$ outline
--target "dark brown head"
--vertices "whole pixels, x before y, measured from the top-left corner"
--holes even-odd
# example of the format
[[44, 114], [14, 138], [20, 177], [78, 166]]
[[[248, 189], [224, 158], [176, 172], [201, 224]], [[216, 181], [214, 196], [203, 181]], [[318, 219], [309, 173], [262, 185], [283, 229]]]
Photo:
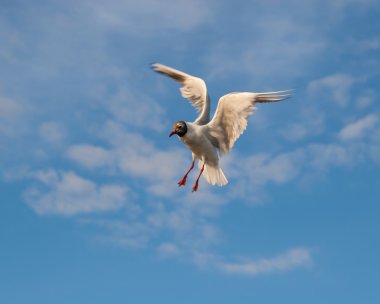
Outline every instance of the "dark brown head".
[[169, 135], [169, 137], [174, 136], [172, 135], [176, 134], [180, 137], [182, 137], [186, 134], [187, 130], [187, 126], [185, 122], [183, 121], [178, 121], [174, 124], [172, 132]]

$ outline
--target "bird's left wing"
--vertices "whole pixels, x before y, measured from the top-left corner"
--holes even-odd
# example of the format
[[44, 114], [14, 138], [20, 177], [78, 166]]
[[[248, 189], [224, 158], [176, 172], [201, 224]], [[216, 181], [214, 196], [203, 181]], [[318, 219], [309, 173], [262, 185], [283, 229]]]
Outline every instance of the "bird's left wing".
[[216, 111], [212, 120], [207, 125], [207, 135], [211, 141], [220, 151], [223, 154], [230, 152], [235, 142], [247, 127], [247, 118], [254, 113], [256, 108], [255, 105], [256, 102], [274, 102], [283, 100], [289, 98], [288, 91], [277, 91], [279, 92], [257, 93], [251, 93], [247, 92], [237, 93], [232, 93], [222, 96], [219, 101]]
[[180, 89], [181, 95], [189, 101], [200, 113], [198, 117], [195, 121], [196, 124], [202, 125], [207, 124], [210, 120], [210, 102], [209, 98], [207, 94], [207, 88], [205, 83], [203, 79], [196, 77], [190, 75], [183, 72], [161, 64], [156, 63], [152, 65], [153, 70], [157, 72], [167, 76], [173, 79], [182, 84], [182, 86]]

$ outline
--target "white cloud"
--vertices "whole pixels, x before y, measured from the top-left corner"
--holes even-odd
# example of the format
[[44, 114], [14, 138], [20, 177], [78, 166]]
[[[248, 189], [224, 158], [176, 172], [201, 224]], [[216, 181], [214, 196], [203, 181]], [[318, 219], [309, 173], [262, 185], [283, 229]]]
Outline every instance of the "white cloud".
[[[23, 42], [20, 38], [20, 33], [17, 29], [13, 28], [8, 28], [4, 21], [5, 20], [0, 20], [0, 38], [2, 42], [2, 46], [3, 46], [0, 50], [0, 59], [2, 59], [8, 62], [16, 63], [18, 60], [17, 56], [14, 51], [13, 53], [11, 50], [17, 50], [23, 46]], [[8, 47], [3, 47], [5, 46], [10, 46]]]
[[331, 3], [332, 8], [339, 9], [346, 8], [344, 7], [351, 6], [355, 5], [355, 9], [366, 10], [371, 8], [377, 2], [374, 0], [334, 0], [328, 2]]
[[151, 129], [157, 131], [162, 131], [164, 126], [163, 122], [165, 115], [164, 109], [156, 102], [142, 92], [135, 93], [130, 89], [121, 88], [117, 93], [106, 100], [106, 108], [111, 112], [114, 117], [114, 119], [122, 123], [147, 129]]
[[112, 164], [113, 160], [113, 156], [112, 152], [102, 147], [85, 144], [76, 145], [70, 146], [67, 152], [68, 157], [73, 160], [85, 167], [91, 169], [100, 168]]
[[118, 220], [114, 219], [110, 220], [106, 219], [79, 219], [81, 224], [91, 225], [100, 228], [100, 232], [96, 239], [98, 241], [104, 243], [116, 245], [122, 247], [135, 248], [139, 248], [146, 247], [154, 232], [149, 225], [147, 225], [143, 222], [137, 222], [139, 221], [131, 222], [127, 222], [123, 220]]
[[286, 139], [294, 141], [304, 139], [308, 134], [308, 129], [305, 124], [299, 123], [293, 123], [291, 124], [284, 129], [286, 130], [281, 130], [280, 132]]
[[373, 104], [374, 100], [375, 99], [369, 96], [362, 96], [357, 99], [356, 106], [359, 109], [363, 109], [367, 108]]
[[39, 134], [41, 138], [48, 142], [55, 144], [59, 144], [63, 142], [63, 141], [66, 136], [66, 130], [64, 126], [60, 123], [49, 121], [51, 122], [45, 122], [40, 125], [39, 130]]
[[[227, 24], [217, 29], [223, 38], [216, 41], [205, 56], [203, 61], [207, 69], [209, 79], [231, 78], [231, 75], [236, 74], [243, 81], [249, 81], [248, 84], [255, 88], [272, 85], [274, 79], [280, 79], [284, 86], [289, 84], [286, 80], [304, 74], [312, 63], [314, 58], [324, 50], [327, 43], [321, 27], [316, 27], [314, 22], [307, 22], [307, 16], [312, 17], [315, 12], [311, 4], [303, 5], [298, 2], [289, 3], [288, 9], [292, 11], [292, 14], [287, 14], [282, 11], [273, 11], [271, 2], [262, 2], [260, 6], [260, 13], [252, 17], [252, 11], [242, 12], [238, 19], [234, 20], [234, 28], [242, 28], [242, 31], [248, 34], [247, 39], [234, 40], [240, 37], [233, 34], [226, 37], [225, 33], [230, 31]], [[302, 6], [302, 18], [293, 18], [299, 10]], [[278, 89], [287, 89], [285, 86]]]
[[180, 0], [175, 2], [168, 0], [164, 0], [159, 2], [152, 0], [144, 0], [138, 1], [134, 0], [128, 1], [113, 0], [106, 3], [99, 1], [96, 2], [92, 1], [88, 1], [89, 8], [98, 22], [101, 22], [109, 27], [120, 28], [132, 35], [145, 35], [154, 33], [158, 31], [173, 30], [189, 31], [206, 22], [210, 16], [211, 10], [210, 3], [206, 3], [197, 0], [193, 1]]
[[310, 250], [303, 248], [295, 248], [289, 250], [285, 253], [284, 253], [272, 258], [265, 258], [255, 261], [248, 261], [233, 263], [228, 262], [222, 263], [218, 265], [221, 270], [227, 273], [232, 274], [239, 274], [250, 275], [255, 276], [261, 274], [275, 272], [281, 272], [291, 270], [295, 268], [310, 267], [312, 264], [312, 258]]
[[355, 155], [356, 151], [344, 146], [336, 144], [312, 144], [308, 146], [308, 157], [305, 162], [316, 175], [318, 172], [330, 170], [333, 165], [337, 166], [341, 166], [354, 163]]
[[298, 268], [308, 267], [312, 265], [312, 257], [309, 249], [303, 248], [293, 248], [284, 253], [272, 258], [263, 258], [257, 261], [249, 259], [242, 262], [226, 262], [223, 257], [215, 254], [210, 250], [210, 246], [219, 240], [219, 232], [214, 225], [207, 223], [203, 217], [197, 218], [185, 204], [181, 204], [170, 212], [167, 205], [156, 203], [151, 205], [150, 210], [146, 212], [145, 216], [134, 221], [127, 222], [119, 220], [97, 220], [93, 219], [83, 220], [79, 221], [84, 224], [95, 225], [103, 230], [96, 238], [98, 241], [119, 246], [131, 248], [136, 248], [147, 247], [155, 239], [165, 233], [165, 238], [171, 241], [161, 242], [155, 248], [158, 255], [163, 258], [172, 258], [191, 261], [200, 268], [211, 269], [215, 269], [230, 274], [253, 275], [257, 275], [274, 272], [283, 272]]
[[358, 120], [346, 126], [340, 131], [338, 135], [341, 140], [346, 140], [344, 141], [351, 140], [361, 139], [364, 137], [375, 127], [379, 120], [378, 116], [374, 114], [370, 114], [365, 117]]
[[[298, 176], [304, 164], [307, 154], [305, 149], [300, 149], [292, 152], [279, 154], [274, 156], [261, 154], [244, 157], [238, 156], [233, 156], [237, 159], [229, 170], [231, 173], [231, 178], [236, 178], [239, 180], [230, 186], [237, 189], [232, 189], [232, 195], [240, 197], [249, 197], [248, 201], [256, 203], [264, 200], [258, 193], [263, 190], [268, 183], [283, 184], [292, 180]], [[255, 195], [250, 195], [255, 192]]]
[[380, 165], [380, 144], [376, 145], [374, 145], [369, 148], [369, 152], [371, 157], [376, 164], [379, 165]]
[[[358, 47], [361, 49], [368, 51], [376, 50], [380, 49], [380, 36], [376, 36], [368, 39], [364, 39], [359, 43]], [[358, 42], [356, 41], [355, 41], [356, 43]]]
[[123, 125], [114, 121], [107, 123], [101, 132], [101, 137], [108, 142], [109, 148], [84, 144], [76, 145], [69, 147], [67, 154], [69, 158], [86, 168], [91, 169], [99, 169], [104, 168], [117, 173], [143, 179], [147, 181], [146, 189], [150, 190], [157, 195], [161, 195], [165, 197], [172, 192], [165, 188], [175, 189], [169, 185], [176, 186], [176, 179], [180, 179], [181, 175], [185, 173], [188, 165], [191, 163], [191, 153], [186, 154], [182, 151], [176, 149], [170, 150], [164, 150], [156, 147], [152, 141], [138, 133], [131, 132], [127, 131]]
[[180, 201], [173, 202], [168, 200], [165, 204], [155, 201], [154, 202], [141, 204], [139, 212], [136, 216], [129, 217], [129, 220], [103, 219], [91, 219], [81, 220], [81, 223], [101, 228], [101, 232], [97, 240], [113, 244], [124, 247], [146, 247], [154, 244], [155, 240], [159, 240], [164, 236], [171, 241], [164, 242], [155, 247], [157, 252], [163, 257], [179, 258], [188, 257], [195, 250], [208, 250], [211, 245], [219, 241], [219, 230], [207, 221], [207, 215], [197, 213], [197, 209], [190, 206], [184, 202]]
[[172, 243], [162, 243], [157, 247], [157, 251], [160, 256], [165, 258], [170, 257], [178, 256], [180, 254], [180, 250], [177, 245], [176, 245]]
[[19, 132], [22, 124], [18, 124], [21, 118], [21, 116], [25, 110], [23, 106], [18, 102], [12, 99], [5, 97], [0, 96], [0, 134], [9, 136]]
[[375, 100], [376, 94], [373, 90], [367, 90], [360, 94], [356, 101], [356, 108], [360, 109], [360, 110], [369, 108], [369, 107], [373, 105]]
[[288, 140], [292, 141], [296, 141], [306, 139], [310, 139], [321, 134], [325, 131], [326, 127], [326, 118], [324, 112], [315, 106], [307, 105], [307, 107], [305, 106], [300, 110], [299, 117], [296, 116], [288, 126], [284, 126], [279, 132], [282, 136]]
[[[163, 186], [168, 186], [169, 181], [171, 185], [176, 187], [176, 179], [180, 180], [181, 175], [185, 173], [187, 168], [191, 162], [191, 153], [176, 149], [166, 150], [158, 148], [149, 138], [145, 137], [140, 134], [127, 131], [122, 124], [115, 122], [108, 122], [104, 128], [101, 136], [108, 141], [111, 147], [109, 151], [111, 152], [115, 160], [115, 165], [120, 173], [144, 179], [148, 182], [147, 189], [151, 189], [157, 194], [167, 195], [154, 186], [159, 184]], [[170, 193], [169, 189], [174, 189], [170, 187], [167, 192]], [[161, 190], [165, 191], [165, 187]]]
[[2, 177], [4, 181], [8, 182], [12, 182], [16, 181], [23, 180], [33, 177], [34, 175], [33, 171], [31, 170], [29, 166], [25, 165], [20, 165], [16, 167], [12, 167], [11, 169], [4, 170], [1, 177]]
[[111, 211], [119, 209], [125, 204], [126, 198], [127, 188], [123, 186], [108, 184], [99, 186], [87, 179], [83, 178], [72, 172], [58, 172], [54, 170], [40, 171], [35, 173], [35, 179], [41, 183], [44, 187], [38, 186], [30, 188], [26, 192], [25, 197], [28, 204], [35, 212], [41, 215], [50, 214], [54, 214], [70, 216], [83, 213], [100, 212]]
[[232, 160], [225, 168], [225, 172], [228, 172], [230, 181], [228, 195], [229, 199], [243, 198], [245, 202], [252, 204], [261, 204], [269, 199], [268, 192], [268, 187], [273, 187], [273, 185], [285, 185], [294, 182], [299, 185], [314, 183], [324, 177], [336, 167], [352, 167], [358, 165], [364, 160], [370, 160], [372, 156], [370, 152], [372, 148], [371, 144], [362, 143], [353, 145], [340, 142], [342, 143], [312, 143], [288, 152], [284, 152], [272, 155], [270, 154], [257, 154], [249, 156], [244, 156], [236, 154], [231, 155]]
[[5, 97], [1, 97], [0, 95], [0, 118], [3, 119], [7, 119], [12, 117], [16, 115], [22, 111], [22, 107], [16, 102], [15, 101]]
[[[324, 46], [324, 42], [315, 40], [311, 42], [310, 38], [300, 34], [299, 40], [295, 42], [282, 38], [271, 40], [266, 40], [262, 37], [258, 37], [249, 44], [242, 48], [234, 49], [238, 46], [232, 43], [220, 43], [215, 45], [213, 51], [206, 55], [204, 60], [204, 64], [207, 68], [207, 79], [226, 79], [230, 75], [238, 75], [245, 78], [247, 85], [252, 85], [252, 89], [244, 89], [258, 91], [264, 88], [272, 90], [273, 87], [269, 88], [275, 79], [278, 86], [278, 79], [285, 79], [301, 75], [307, 66], [306, 62], [311, 62], [310, 58], [312, 58], [323, 50]], [[264, 23], [262, 29], [263, 34], [272, 35], [271, 29], [265, 29]], [[282, 81], [282, 86], [278, 90], [290, 89], [284, 86], [290, 85], [286, 79], [286, 82]], [[281, 28], [281, 23], [277, 28]]]
[[347, 106], [351, 99], [350, 92], [352, 86], [355, 82], [355, 79], [349, 75], [343, 74], [333, 74], [335, 75], [330, 75], [323, 78], [311, 81], [308, 86], [308, 90], [310, 95], [314, 95], [316, 100], [317, 98], [321, 102], [328, 102], [333, 101], [339, 106], [343, 107]]

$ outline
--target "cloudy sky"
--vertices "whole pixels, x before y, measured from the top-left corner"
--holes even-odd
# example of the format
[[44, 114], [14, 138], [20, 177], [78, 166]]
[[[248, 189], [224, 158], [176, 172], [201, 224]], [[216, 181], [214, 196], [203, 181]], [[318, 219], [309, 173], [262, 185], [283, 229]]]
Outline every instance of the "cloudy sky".
[[[0, 299], [2, 303], [302, 303], [380, 303], [379, 283], [380, 107], [378, 98], [380, 78], [380, 4], [376, 0], [244, 1], [152, 0], [72, 1], [15, 1], [0, 1]], [[202, 178], [198, 193], [190, 193], [197, 171], [190, 176], [187, 187], [178, 188], [177, 183], [191, 163], [191, 155], [177, 138], [167, 138], [175, 120], [192, 121], [196, 116], [195, 110], [179, 95], [177, 83], [152, 72], [149, 65], [157, 61], [206, 79], [214, 110], [220, 96], [232, 91], [264, 91], [294, 89], [293, 98], [281, 103], [260, 105], [232, 153], [223, 160], [223, 169], [230, 183], [222, 188], [209, 186]]]

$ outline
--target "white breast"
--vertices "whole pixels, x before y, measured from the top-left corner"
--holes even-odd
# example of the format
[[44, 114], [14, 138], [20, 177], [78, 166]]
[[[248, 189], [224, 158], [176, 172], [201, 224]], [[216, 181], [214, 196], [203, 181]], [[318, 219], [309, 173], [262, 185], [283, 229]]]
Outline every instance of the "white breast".
[[180, 137], [181, 141], [195, 154], [197, 158], [207, 163], [215, 165], [218, 164], [218, 155], [216, 149], [205, 135], [204, 130], [205, 126], [201, 126], [186, 122], [188, 129], [186, 134], [182, 137]]

